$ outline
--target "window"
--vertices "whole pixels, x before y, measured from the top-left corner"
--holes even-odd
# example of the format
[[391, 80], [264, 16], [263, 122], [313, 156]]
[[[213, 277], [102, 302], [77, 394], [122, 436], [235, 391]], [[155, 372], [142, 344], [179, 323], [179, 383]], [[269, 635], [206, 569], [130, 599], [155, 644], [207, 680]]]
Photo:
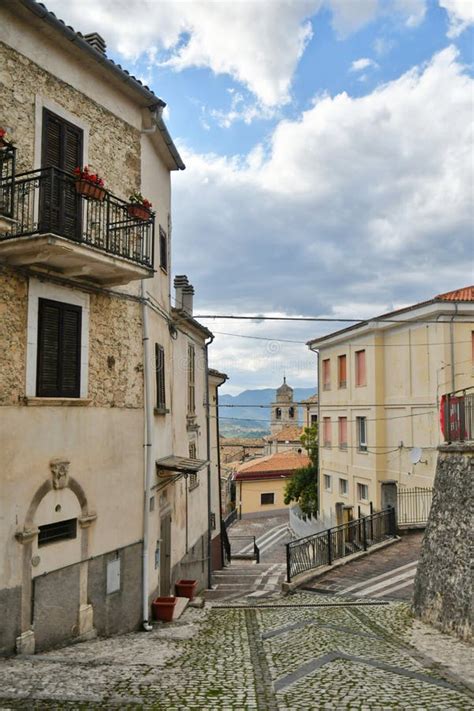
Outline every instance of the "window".
[[51, 300], [39, 298], [38, 303], [38, 339], [36, 393], [37, 397], [63, 397], [76, 398], [80, 397], [80, 364], [81, 342], [81, 323], [82, 311], [81, 307]]
[[290, 407], [289, 410], [289, 418], [291, 419], [295, 418], [294, 417], [295, 412], [294, 407]]
[[213, 512], [211, 512], [210, 515], [210, 526], [211, 530], [216, 530], [216, 514]]
[[261, 505], [269, 505], [274, 504], [274, 497], [275, 497], [274, 493], [262, 493], [261, 496]]
[[317, 425], [318, 420], [318, 416], [316, 415], [311, 415], [310, 418], [310, 425], [312, 426]]
[[361, 350], [355, 352], [355, 373], [356, 387], [366, 386], [366, 354], [365, 350]]
[[[195, 489], [199, 485], [198, 472], [193, 472], [189, 474], [189, 490]], [[191, 442], [189, 445], [189, 459], [197, 459], [197, 448], [195, 442]]]
[[166, 410], [165, 378], [165, 359], [164, 348], [156, 342], [155, 345], [155, 363], [156, 385], [156, 408], [159, 410]]
[[347, 449], [347, 417], [338, 417], [339, 440], [339, 448], [343, 449]]
[[324, 490], [327, 491], [331, 492], [331, 476], [329, 475], [324, 475]]
[[281, 418], [281, 408], [276, 408], [275, 413], [275, 418], [278, 420], [282, 419]]
[[195, 350], [193, 345], [189, 345], [188, 348], [188, 415], [194, 416], [195, 412]]
[[358, 500], [364, 501], [368, 501], [369, 495], [368, 485], [359, 483], [357, 485], [357, 492]]
[[356, 417], [357, 437], [357, 443], [359, 451], [366, 452], [367, 450], [367, 417]]
[[323, 420], [323, 444], [326, 448], [331, 446], [331, 418], [329, 417], [324, 417]]
[[347, 496], [348, 492], [348, 480], [346, 479], [340, 478], [339, 481], [339, 491], [340, 495]]
[[160, 224], [159, 233], [160, 260], [160, 266], [166, 273], [168, 268], [168, 255], [167, 236]]
[[324, 359], [322, 362], [322, 372], [323, 386], [323, 390], [330, 390], [330, 359]]
[[197, 458], [197, 454], [196, 443], [192, 442], [189, 445], [189, 458], [191, 459], [195, 459]]
[[338, 357], [338, 388], [342, 389], [347, 387], [347, 359], [346, 355], [342, 355]]
[[62, 540], [75, 539], [77, 536], [77, 520], [76, 518], [39, 526], [38, 542], [38, 546], [42, 546], [51, 543], [58, 542]]

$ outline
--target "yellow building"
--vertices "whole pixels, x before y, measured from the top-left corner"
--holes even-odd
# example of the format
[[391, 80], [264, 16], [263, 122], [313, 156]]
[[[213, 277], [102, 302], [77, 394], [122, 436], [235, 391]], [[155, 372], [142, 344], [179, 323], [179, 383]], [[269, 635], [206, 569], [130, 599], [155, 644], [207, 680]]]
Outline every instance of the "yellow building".
[[281, 513], [289, 507], [284, 503], [284, 493], [287, 480], [293, 475], [295, 471], [310, 464], [309, 458], [301, 449], [297, 451], [287, 451], [260, 458], [240, 465], [235, 475], [235, 479], [237, 486], [237, 507], [241, 517], [261, 515], [267, 515], [271, 513]]
[[473, 339], [474, 287], [468, 287], [434, 297], [427, 301], [363, 322], [308, 342], [310, 349], [318, 352], [318, 371], [320, 422], [320, 509], [325, 514], [336, 514], [341, 521], [343, 508], [357, 516], [357, 507], [368, 514], [370, 501], [378, 509], [381, 505], [381, 483], [390, 479], [402, 487], [431, 486], [434, 478], [438, 446], [442, 437], [439, 424], [439, 406], [442, 395], [473, 385]]

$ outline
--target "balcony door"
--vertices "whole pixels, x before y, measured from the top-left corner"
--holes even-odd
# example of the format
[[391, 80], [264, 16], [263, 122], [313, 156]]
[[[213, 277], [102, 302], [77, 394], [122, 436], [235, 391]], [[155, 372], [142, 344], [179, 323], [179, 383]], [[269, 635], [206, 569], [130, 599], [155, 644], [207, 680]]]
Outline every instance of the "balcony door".
[[40, 193], [40, 212], [39, 219], [40, 231], [47, 231], [73, 239], [81, 240], [81, 200], [75, 189], [74, 181], [71, 175], [74, 169], [83, 165], [83, 130], [46, 109], [43, 109], [42, 140], [42, 175]]

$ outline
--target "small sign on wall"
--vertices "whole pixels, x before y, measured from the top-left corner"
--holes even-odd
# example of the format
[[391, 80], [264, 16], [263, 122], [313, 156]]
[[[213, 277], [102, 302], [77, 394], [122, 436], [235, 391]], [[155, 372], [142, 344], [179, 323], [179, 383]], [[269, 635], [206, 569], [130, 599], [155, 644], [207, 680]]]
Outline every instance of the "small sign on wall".
[[106, 591], [108, 595], [112, 593], [120, 590], [120, 558], [118, 558], [108, 561], [107, 566], [107, 586]]

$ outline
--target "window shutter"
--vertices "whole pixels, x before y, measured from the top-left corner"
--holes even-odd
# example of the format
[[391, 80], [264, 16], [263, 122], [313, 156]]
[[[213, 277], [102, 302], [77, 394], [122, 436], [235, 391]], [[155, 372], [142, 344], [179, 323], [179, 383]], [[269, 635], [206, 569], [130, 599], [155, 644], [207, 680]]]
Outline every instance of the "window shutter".
[[38, 338], [37, 381], [37, 396], [48, 397], [80, 397], [80, 356], [81, 334], [81, 308], [76, 306], [48, 300], [39, 299]]
[[62, 335], [60, 368], [61, 380], [60, 384], [61, 394], [65, 397], [80, 397], [80, 351], [81, 329], [81, 308], [64, 305], [62, 312]]
[[163, 347], [156, 343], [155, 346], [155, 357], [156, 379], [156, 407], [163, 410], [166, 406], [165, 379], [165, 356]]
[[166, 272], [168, 267], [167, 248], [167, 237], [164, 231], [160, 225], [159, 233], [160, 247], [160, 267]]
[[59, 355], [60, 312], [59, 305], [40, 299], [39, 304], [38, 339], [38, 357], [37, 380], [37, 396], [54, 396], [58, 393]]

